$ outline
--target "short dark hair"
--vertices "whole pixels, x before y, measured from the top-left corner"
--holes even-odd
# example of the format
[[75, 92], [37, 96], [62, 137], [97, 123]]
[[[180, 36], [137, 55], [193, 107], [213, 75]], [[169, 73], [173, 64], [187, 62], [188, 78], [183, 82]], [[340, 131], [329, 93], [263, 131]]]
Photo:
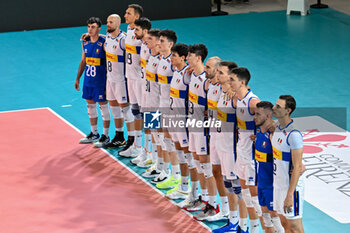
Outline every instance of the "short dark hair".
[[141, 27], [144, 31], [145, 29], [150, 30], [151, 28], [151, 22], [148, 18], [144, 17], [142, 17], [140, 18], [135, 20], [134, 24], [137, 26]]
[[208, 50], [206, 46], [203, 44], [193, 44], [195, 45], [190, 45], [189, 48], [189, 53], [193, 53], [197, 56], [200, 56], [203, 63], [208, 54]]
[[247, 85], [250, 80], [250, 73], [248, 69], [244, 67], [235, 67], [237, 68], [230, 69], [229, 73], [231, 74], [235, 74], [241, 82], [243, 80], [245, 81], [245, 85]]
[[282, 95], [278, 98], [284, 100], [285, 100], [286, 104], [285, 102], [285, 107], [286, 109], [289, 108], [291, 109], [291, 111], [289, 115], [291, 115], [291, 114], [296, 108], [296, 102], [293, 96], [289, 95]]
[[173, 42], [175, 44], [177, 41], [177, 36], [175, 31], [167, 29], [164, 29], [166, 30], [162, 30], [160, 33], [160, 36], [163, 36], [167, 38], [169, 42]]
[[258, 103], [257, 103], [256, 107], [258, 108], [262, 108], [266, 110], [272, 111], [273, 105], [271, 102], [267, 101], [262, 101]]
[[229, 61], [221, 61], [219, 65], [221, 67], [223, 66], [228, 67], [228, 70], [231, 70], [238, 67], [238, 66], [235, 62]]
[[152, 29], [148, 31], [148, 34], [155, 37], [159, 38], [161, 36], [159, 34], [161, 30], [159, 29]]
[[180, 57], [183, 56], [185, 56], [185, 59], [188, 54], [188, 47], [187, 45], [182, 43], [177, 43], [179, 44], [175, 44], [171, 49], [172, 52], [176, 52]]
[[87, 21], [88, 26], [89, 24], [93, 24], [96, 23], [100, 28], [102, 24], [102, 21], [99, 19], [101, 18], [95, 17], [90, 17]]
[[137, 4], [131, 4], [127, 6], [129, 7], [127, 8], [133, 8], [135, 13], [136, 14], [137, 14], [141, 17], [143, 13], [143, 9], [142, 6], [141, 6]]

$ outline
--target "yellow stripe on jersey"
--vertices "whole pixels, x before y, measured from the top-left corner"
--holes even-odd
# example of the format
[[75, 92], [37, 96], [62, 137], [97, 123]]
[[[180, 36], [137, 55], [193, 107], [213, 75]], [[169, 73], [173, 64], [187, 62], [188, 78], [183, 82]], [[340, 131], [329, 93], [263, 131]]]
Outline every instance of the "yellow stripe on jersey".
[[100, 58], [86, 57], [86, 64], [89, 65], [100, 66], [101, 62]]
[[242, 120], [237, 117], [237, 124], [240, 129], [247, 129], [246, 124], [246, 122]]
[[273, 148], [273, 154], [274, 158], [279, 159], [277, 160], [290, 161], [291, 159], [291, 153], [289, 152], [284, 152], [279, 150], [274, 147]]
[[158, 81], [159, 83], [168, 84], [169, 83], [168, 80], [168, 76], [166, 76], [158, 74]]
[[174, 97], [175, 98], [180, 98], [180, 94], [179, 90], [172, 87], [170, 89], [170, 96]]
[[194, 103], [198, 103], [198, 95], [195, 94], [190, 91], [189, 92], [189, 100]]
[[260, 162], [267, 162], [267, 153], [261, 152], [257, 150], [255, 150], [255, 159]]
[[224, 122], [227, 122], [227, 113], [224, 112], [219, 109], [217, 109], [217, 115], [218, 119]]
[[211, 100], [208, 98], [207, 100], [208, 104], [208, 108], [213, 109], [211, 110], [216, 110], [217, 108], [217, 103], [219, 102]]
[[106, 52], [106, 59], [109, 61], [114, 62], [118, 62], [118, 55], [113, 54]]
[[141, 59], [141, 67], [145, 68], [147, 64], [147, 60], [146, 60], [142, 58]]
[[155, 83], [156, 79], [156, 74], [154, 73], [152, 73], [146, 70], [146, 79], [152, 81], [154, 81]]
[[136, 46], [128, 45], [130, 44], [125, 44], [126, 52], [134, 54], [137, 54], [137, 51]]

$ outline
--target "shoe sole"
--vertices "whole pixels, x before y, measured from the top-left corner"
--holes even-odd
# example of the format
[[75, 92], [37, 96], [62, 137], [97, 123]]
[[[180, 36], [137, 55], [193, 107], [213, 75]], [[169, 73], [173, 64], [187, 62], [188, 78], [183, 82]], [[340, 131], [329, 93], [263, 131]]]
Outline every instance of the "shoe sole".
[[153, 178], [158, 176], [160, 174], [152, 175], [146, 175], [142, 174], [143, 177], [149, 178]]
[[172, 189], [176, 187], [176, 185], [170, 185], [172, 186], [163, 187], [159, 187], [157, 186], [158, 189]]

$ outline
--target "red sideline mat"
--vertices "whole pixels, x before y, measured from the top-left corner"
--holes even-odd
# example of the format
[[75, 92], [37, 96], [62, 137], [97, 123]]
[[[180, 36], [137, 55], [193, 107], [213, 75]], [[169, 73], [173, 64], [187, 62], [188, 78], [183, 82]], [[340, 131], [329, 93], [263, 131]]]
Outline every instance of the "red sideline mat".
[[96, 149], [89, 145], [77, 144], [82, 136], [79, 132], [48, 108], [31, 110], [7, 112], [0, 113], [1, 132], [0, 137], [0, 226], [1, 232], [15, 233], [19, 232], [52, 233], [60, 232], [67, 233], [86, 233], [99, 232], [103, 233], [161, 232], [207, 232], [209, 231], [121, 165], [100, 149]]

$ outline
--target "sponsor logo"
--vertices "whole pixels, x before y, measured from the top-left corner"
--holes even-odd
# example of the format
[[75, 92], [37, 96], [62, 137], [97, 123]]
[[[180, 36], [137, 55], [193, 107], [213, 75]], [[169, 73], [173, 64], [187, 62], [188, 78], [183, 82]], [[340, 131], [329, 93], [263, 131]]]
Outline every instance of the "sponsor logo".
[[205, 147], [201, 147], [201, 152], [205, 152]]
[[144, 112], [144, 128], [151, 129], [157, 129], [161, 128], [161, 114], [158, 110], [155, 112]]

